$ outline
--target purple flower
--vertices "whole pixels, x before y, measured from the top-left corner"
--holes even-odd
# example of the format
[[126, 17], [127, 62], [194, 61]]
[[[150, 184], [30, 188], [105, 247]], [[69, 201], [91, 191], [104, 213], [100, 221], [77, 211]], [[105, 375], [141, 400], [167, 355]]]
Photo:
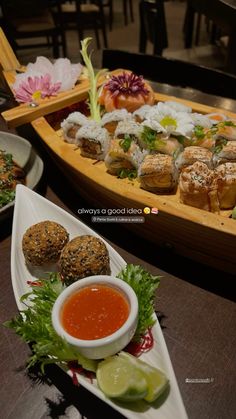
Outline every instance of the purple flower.
[[133, 73], [131, 73], [123, 72], [123, 73], [117, 76], [112, 76], [110, 80], [106, 83], [105, 87], [112, 92], [112, 96], [116, 96], [120, 94], [131, 95], [136, 95], [141, 94], [145, 95], [148, 94], [148, 90], [145, 86], [145, 84], [143, 80], [143, 76], [138, 76]]

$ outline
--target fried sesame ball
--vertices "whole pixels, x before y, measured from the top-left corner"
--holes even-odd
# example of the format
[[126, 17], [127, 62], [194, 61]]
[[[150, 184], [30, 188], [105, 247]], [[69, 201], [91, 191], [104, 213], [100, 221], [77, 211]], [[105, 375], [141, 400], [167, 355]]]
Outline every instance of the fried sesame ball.
[[109, 253], [103, 241], [95, 236], [85, 235], [73, 238], [62, 250], [59, 262], [59, 271], [63, 281], [67, 284], [72, 283], [79, 279], [90, 276], [102, 274], [106, 275], [111, 273], [110, 272]]
[[65, 228], [59, 224], [55, 222], [46, 220], [48, 221], [40, 222], [28, 228], [25, 233], [22, 240], [22, 247], [24, 256], [27, 264], [37, 266], [41, 266], [46, 264], [53, 263], [57, 262], [60, 256], [62, 250], [69, 240], [69, 235]]

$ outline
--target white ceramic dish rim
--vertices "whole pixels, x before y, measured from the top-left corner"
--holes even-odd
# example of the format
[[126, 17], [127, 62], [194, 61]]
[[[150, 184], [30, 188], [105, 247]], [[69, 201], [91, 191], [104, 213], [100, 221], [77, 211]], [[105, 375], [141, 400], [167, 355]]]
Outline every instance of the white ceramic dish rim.
[[[12, 239], [11, 260], [11, 266], [12, 284], [17, 305], [20, 310], [24, 310], [25, 306], [20, 300], [21, 296], [29, 291], [30, 288], [26, 280], [36, 280], [32, 276], [23, 269], [23, 256], [21, 248], [21, 240], [26, 228], [34, 223], [48, 219], [48, 214], [56, 214], [52, 217], [55, 221], [67, 224], [71, 224], [71, 229], [76, 230], [76, 234], [91, 234], [101, 238], [98, 234], [84, 224], [73, 216], [64, 210], [23, 185], [18, 185], [16, 192], [16, 204], [14, 210]], [[161, 369], [165, 372], [170, 381], [170, 393], [167, 400], [160, 408], [156, 409], [151, 405], [143, 411], [133, 410], [129, 407], [122, 406], [107, 398], [100, 390], [97, 385], [96, 380], [91, 381], [80, 373], [76, 373], [78, 382], [84, 387], [114, 409], [118, 411], [124, 416], [129, 419], [173, 419], [173, 417], [178, 417], [178, 419], [188, 419], [167, 348], [161, 328], [158, 319], [152, 329], [154, 341], [154, 346], [150, 351], [141, 355], [141, 359], [148, 363]], [[127, 265], [122, 257], [105, 241], [110, 254], [111, 262], [112, 274], [116, 274]], [[73, 374], [70, 370], [64, 369], [71, 377]], [[156, 321], [156, 315], [153, 316]]]
[[[64, 289], [57, 299], [53, 307], [52, 314], [52, 322], [55, 329], [58, 334], [66, 339], [70, 344], [83, 348], [92, 348], [94, 347], [99, 348], [114, 341], [115, 341], [128, 332], [136, 321], [138, 314], [138, 303], [136, 295], [131, 287], [126, 283], [120, 279], [113, 276], [99, 275], [97, 276], [93, 276], [82, 279]], [[66, 300], [78, 290], [93, 284], [109, 284], [113, 288], [121, 290], [129, 300], [130, 310], [128, 318], [125, 322], [117, 331], [110, 335], [100, 339], [87, 340], [76, 338], [67, 333], [63, 327], [60, 320], [60, 314], [62, 307]]]

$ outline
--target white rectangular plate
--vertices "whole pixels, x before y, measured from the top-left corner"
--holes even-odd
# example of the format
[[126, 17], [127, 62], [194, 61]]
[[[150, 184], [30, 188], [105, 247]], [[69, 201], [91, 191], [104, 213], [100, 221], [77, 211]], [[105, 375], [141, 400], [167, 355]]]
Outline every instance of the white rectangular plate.
[[[11, 267], [12, 283], [15, 297], [19, 310], [26, 308], [20, 301], [20, 297], [24, 294], [29, 291], [28, 280], [35, 280], [26, 267], [22, 250], [22, 238], [27, 228], [34, 224], [45, 220], [49, 220], [57, 222], [64, 226], [70, 235], [70, 239], [76, 236], [85, 234], [98, 236], [95, 232], [77, 219], [59, 207], [24, 186], [18, 185], [16, 191], [16, 196], [14, 212], [12, 238], [11, 261]], [[128, 418], [129, 419], [186, 419], [187, 417], [176, 379], [161, 329], [158, 320], [153, 327], [154, 346], [151, 351], [142, 355], [141, 359], [153, 366], [161, 369], [168, 376], [170, 383], [170, 391], [165, 401], [161, 405], [158, 399], [156, 403], [148, 404], [143, 401], [131, 404], [126, 404], [116, 403], [107, 398], [98, 388], [95, 379], [92, 384], [90, 380], [77, 373], [78, 380], [85, 388]], [[116, 275], [126, 264], [119, 254], [107, 243], [105, 243], [109, 251], [112, 275]]]

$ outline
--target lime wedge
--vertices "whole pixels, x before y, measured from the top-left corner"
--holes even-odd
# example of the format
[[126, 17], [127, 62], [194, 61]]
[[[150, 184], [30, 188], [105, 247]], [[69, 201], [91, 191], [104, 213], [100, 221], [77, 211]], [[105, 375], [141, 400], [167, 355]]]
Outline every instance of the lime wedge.
[[169, 386], [169, 381], [165, 375], [162, 371], [158, 369], [153, 367], [137, 358], [125, 352], [120, 352], [120, 358], [129, 362], [135, 367], [141, 371], [146, 379], [148, 392], [144, 398], [147, 402], [152, 402], [156, 400], [165, 390]]
[[107, 358], [107, 359], [99, 363], [97, 371], [97, 380], [99, 388], [103, 391], [106, 396], [117, 399], [123, 401], [134, 401], [142, 399], [147, 395], [147, 383], [141, 370], [135, 367], [129, 361], [118, 356]]

